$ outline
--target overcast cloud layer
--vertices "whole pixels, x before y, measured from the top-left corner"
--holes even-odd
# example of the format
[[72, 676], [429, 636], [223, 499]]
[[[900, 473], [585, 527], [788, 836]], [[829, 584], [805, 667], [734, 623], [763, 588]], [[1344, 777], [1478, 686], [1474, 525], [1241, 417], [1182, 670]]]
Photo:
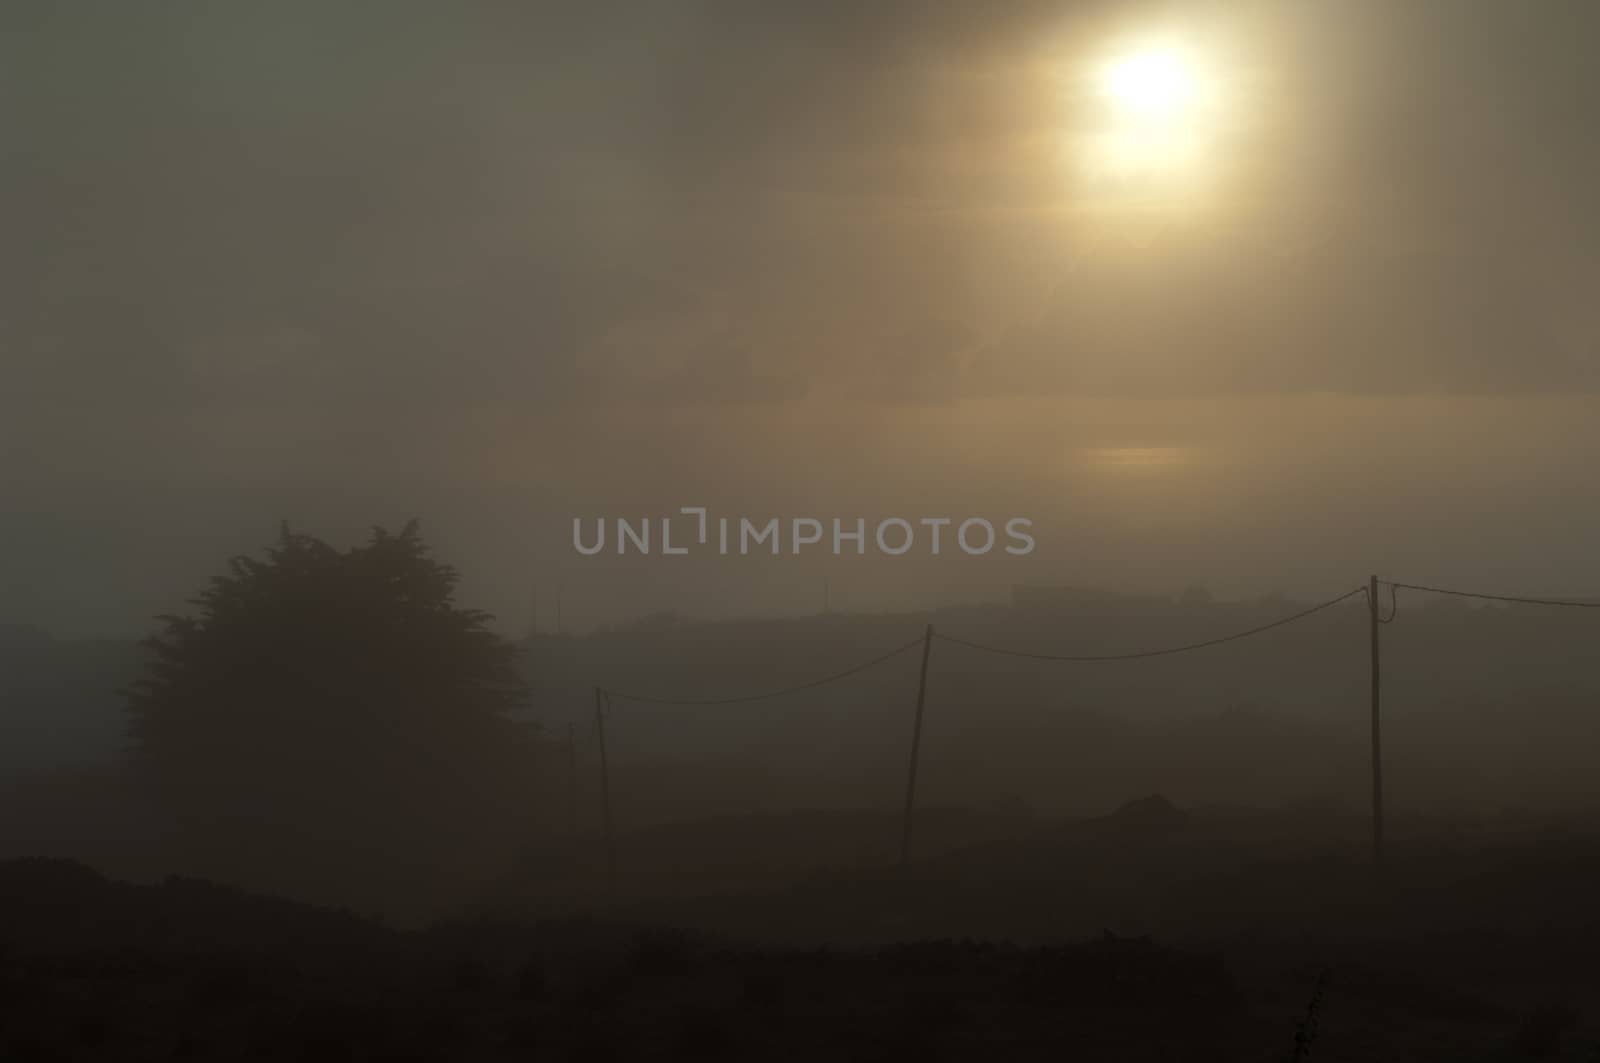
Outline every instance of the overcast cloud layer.
[[[597, 505], [692, 503], [720, 491], [730, 505], [946, 508], [980, 498], [1023, 512], [1053, 476], [1109, 558], [1173, 558], [1204, 529], [1147, 539], [1157, 502], [1081, 515], [1088, 488], [1039, 454], [1168, 440], [1188, 453], [1296, 451], [1294, 461], [1326, 465], [1338, 443], [1292, 439], [1260, 412], [1206, 426], [1127, 403], [1358, 403], [1364, 436], [1450, 401], [1499, 411], [1519, 439], [1544, 416], [1519, 403], [1592, 392], [1600, 382], [1599, 67], [1591, 61], [1600, 10], [1583, 0], [1191, 4], [1003, 3], [341, 4], [299, 1], [265, 5], [12, 3], [0, 13], [0, 360], [11, 619], [44, 616], [60, 627], [86, 608], [123, 627], [286, 515], [339, 530], [421, 514], [470, 570], [560, 551], [552, 527]], [[1108, 42], [1145, 24], [1178, 27], [1209, 45], [1241, 101], [1213, 131], [1204, 178], [1184, 190], [1086, 177], [1075, 155], [1096, 129], [1080, 78]], [[1481, 500], [1483, 459], [1455, 452], [1417, 476]], [[1278, 497], [1293, 475], [1210, 470], [1185, 482], [1206, 485]], [[1530, 520], [1575, 536], [1594, 507], [1567, 497]], [[1552, 439], [1545, 483], [1566, 484], [1572, 455]], [[987, 418], [984, 442], [942, 451], [951, 431]], [[1053, 397], [1074, 407], [1069, 421], [1016, 404]]]

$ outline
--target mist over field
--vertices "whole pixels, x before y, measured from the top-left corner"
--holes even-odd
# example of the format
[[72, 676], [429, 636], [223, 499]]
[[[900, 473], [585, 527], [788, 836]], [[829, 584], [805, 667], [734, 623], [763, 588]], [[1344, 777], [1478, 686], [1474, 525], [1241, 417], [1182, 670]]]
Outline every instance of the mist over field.
[[18, 0], [0, 16], [0, 1058], [963, 1059], [1596, 1059], [1600, 750], [1600, 308], [1600, 74], [1590, 58], [1600, 10], [1582, 1], [864, 3], [485, 4], [53, 5]]

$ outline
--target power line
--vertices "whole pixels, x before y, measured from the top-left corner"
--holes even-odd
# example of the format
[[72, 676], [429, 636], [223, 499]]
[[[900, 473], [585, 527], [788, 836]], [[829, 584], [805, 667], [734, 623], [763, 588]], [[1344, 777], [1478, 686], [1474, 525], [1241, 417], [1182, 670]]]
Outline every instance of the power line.
[[1600, 608], [1600, 601], [1565, 601], [1489, 594], [1398, 582], [1380, 581], [1387, 584], [1392, 588], [1398, 588], [1452, 596], [1525, 604], [1565, 607], [1588, 608]]
[[[1371, 686], [1374, 861], [1381, 864], [1383, 851], [1382, 763], [1379, 726], [1379, 626], [1393, 622], [1398, 614], [1398, 589], [1513, 603], [1566, 607], [1600, 608], [1600, 601], [1580, 602], [1497, 595], [1382, 580], [1372, 576], [1366, 584], [1272, 622], [1211, 639], [1169, 647], [1118, 654], [1051, 654], [1004, 648], [939, 633], [929, 624], [923, 635], [850, 668], [784, 688], [754, 694], [715, 698], [668, 698], [629, 694], [595, 686], [595, 731], [600, 763], [608, 882], [616, 883], [616, 858], [605, 725], [615, 698], [649, 704], [712, 706], [754, 702], [809, 690], [853, 676], [921, 645], [923, 650], [902, 827], [901, 864], [909, 860], [912, 816], [914, 812], [919, 748], [927, 683], [929, 649], [934, 638], [997, 655], [1039, 660], [1087, 662], [1147, 659], [1202, 649], [1248, 638], [1301, 620], [1360, 595], [1366, 595], [1371, 637]], [[1379, 586], [1390, 588], [1390, 607], [1385, 617], [1380, 602]], [[571, 765], [576, 763], [576, 745], [570, 728], [568, 751]]]
[[1365, 592], [1366, 587], [1357, 587], [1339, 596], [1273, 622], [1243, 631], [1204, 641], [1159, 649], [1119, 654], [1089, 655], [1065, 655], [1038, 653], [997, 647], [935, 632], [934, 637], [982, 651], [1004, 655], [1035, 659], [1085, 662], [1140, 659], [1179, 653], [1213, 646], [1252, 636], [1302, 619]]
[[667, 698], [629, 694], [609, 689], [605, 691], [608, 696], [641, 703], [676, 705], [722, 705], [768, 699], [810, 689], [845, 678], [872, 667], [924, 643], [924, 637], [920, 636], [915, 639], [872, 659], [848, 669], [800, 684], [777, 690], [755, 694], [721, 698]]

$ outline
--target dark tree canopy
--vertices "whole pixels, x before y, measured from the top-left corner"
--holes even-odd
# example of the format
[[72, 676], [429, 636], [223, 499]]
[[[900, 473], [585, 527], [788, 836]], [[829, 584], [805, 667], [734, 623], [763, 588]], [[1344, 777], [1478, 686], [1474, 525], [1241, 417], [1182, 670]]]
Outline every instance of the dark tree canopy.
[[135, 749], [162, 798], [190, 827], [207, 826], [242, 846], [249, 839], [426, 852], [426, 841], [462, 832], [463, 824], [517, 812], [529, 770], [529, 730], [508, 715], [527, 698], [512, 645], [487, 628], [488, 614], [455, 605], [456, 571], [431, 557], [414, 521], [396, 535], [378, 528], [366, 543], [344, 551], [285, 527], [263, 560], [237, 556], [196, 600], [197, 615], [161, 617], [163, 632], [146, 643], [155, 655], [147, 676], [128, 691]]

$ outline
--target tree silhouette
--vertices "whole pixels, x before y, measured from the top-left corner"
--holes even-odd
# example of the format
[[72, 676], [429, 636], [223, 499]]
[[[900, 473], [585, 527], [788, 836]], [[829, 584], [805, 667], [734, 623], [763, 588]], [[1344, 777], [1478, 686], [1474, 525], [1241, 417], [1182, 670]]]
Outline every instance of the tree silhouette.
[[155, 654], [147, 675], [127, 691], [136, 753], [162, 800], [192, 838], [202, 839], [213, 856], [226, 852], [323, 870], [358, 862], [393, 874], [397, 859], [413, 870], [435, 864], [448, 849], [497, 821], [516, 822], [529, 787], [531, 748], [528, 730], [507, 715], [527, 697], [516, 666], [516, 648], [487, 629], [488, 614], [455, 606], [456, 570], [431, 558], [414, 520], [397, 535], [378, 527], [366, 543], [344, 551], [285, 527], [264, 560], [237, 556], [197, 599], [197, 616], [162, 616], [164, 631], [145, 643]]

